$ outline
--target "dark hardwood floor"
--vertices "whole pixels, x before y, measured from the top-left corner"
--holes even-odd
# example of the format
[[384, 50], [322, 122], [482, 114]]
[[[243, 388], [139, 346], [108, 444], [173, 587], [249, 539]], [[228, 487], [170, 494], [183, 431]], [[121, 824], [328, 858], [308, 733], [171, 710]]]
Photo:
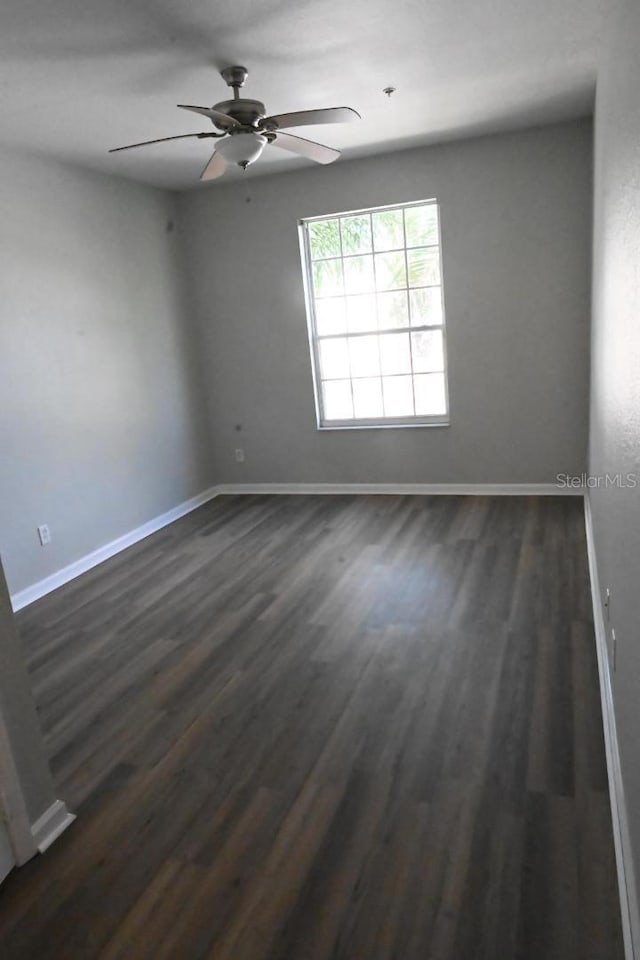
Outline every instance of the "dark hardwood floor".
[[623, 957], [581, 500], [567, 497], [220, 497], [23, 611], [18, 618], [58, 790], [79, 819], [48, 852], [12, 875], [0, 889], [0, 954], [1, 958], [279, 960], [616, 960]]

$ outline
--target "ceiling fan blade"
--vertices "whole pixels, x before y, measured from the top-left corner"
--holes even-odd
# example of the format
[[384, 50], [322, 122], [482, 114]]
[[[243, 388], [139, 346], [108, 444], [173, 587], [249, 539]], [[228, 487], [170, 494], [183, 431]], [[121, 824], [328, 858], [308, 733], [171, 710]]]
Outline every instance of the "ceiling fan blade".
[[202, 181], [208, 181], [219, 177], [224, 174], [226, 167], [226, 163], [221, 154], [216, 151], [215, 150], [202, 172], [200, 179]]
[[233, 118], [212, 108], [190, 105], [179, 104], [178, 107], [201, 115], [207, 117], [216, 123], [228, 129], [242, 126], [239, 122]]
[[275, 130], [300, 126], [344, 122], [349, 122], [361, 118], [359, 113], [350, 107], [336, 107], [324, 109], [301, 111], [270, 116], [260, 121], [259, 127], [266, 130]]
[[313, 160], [319, 163], [328, 164], [338, 159], [342, 153], [338, 150], [316, 142], [287, 133], [277, 132], [271, 144]]
[[180, 135], [156, 139], [137, 143], [117, 148], [113, 148], [108, 151], [110, 153], [123, 151], [154, 144], [170, 141], [188, 138], [198, 138], [200, 139], [215, 136], [215, 134], [207, 133], [194, 133], [192, 134]]

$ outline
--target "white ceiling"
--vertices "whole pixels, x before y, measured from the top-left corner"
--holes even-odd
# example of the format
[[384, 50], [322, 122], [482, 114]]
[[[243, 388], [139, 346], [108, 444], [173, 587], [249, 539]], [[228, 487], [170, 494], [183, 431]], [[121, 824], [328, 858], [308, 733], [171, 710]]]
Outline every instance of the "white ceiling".
[[[231, 94], [216, 71], [234, 63], [244, 64], [251, 73], [242, 95], [265, 101], [269, 113], [329, 106], [353, 105], [364, 117], [358, 124], [303, 128], [299, 134], [342, 149], [346, 158], [461, 136], [568, 118], [588, 113], [592, 105], [603, 0], [300, 0], [43, 0], [2, 0], [0, 7], [0, 142], [171, 189], [193, 187], [211, 151], [211, 141], [185, 140], [109, 156], [108, 148], [141, 140], [211, 129], [209, 121], [176, 109], [177, 102], [211, 105]], [[270, 146], [246, 176], [303, 166], [307, 162]], [[398, 89], [390, 100], [381, 91], [388, 84]]]

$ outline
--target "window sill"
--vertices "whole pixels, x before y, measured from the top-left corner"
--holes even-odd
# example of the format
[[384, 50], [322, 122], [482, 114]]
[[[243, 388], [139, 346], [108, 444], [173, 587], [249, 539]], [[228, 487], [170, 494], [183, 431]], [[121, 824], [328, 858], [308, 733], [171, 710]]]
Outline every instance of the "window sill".
[[318, 432], [337, 431], [372, 430], [406, 429], [427, 428], [446, 428], [450, 427], [450, 421], [448, 420], [438, 420], [411, 422], [375, 423], [357, 423], [349, 424], [345, 423], [327, 424], [318, 424], [317, 427]]

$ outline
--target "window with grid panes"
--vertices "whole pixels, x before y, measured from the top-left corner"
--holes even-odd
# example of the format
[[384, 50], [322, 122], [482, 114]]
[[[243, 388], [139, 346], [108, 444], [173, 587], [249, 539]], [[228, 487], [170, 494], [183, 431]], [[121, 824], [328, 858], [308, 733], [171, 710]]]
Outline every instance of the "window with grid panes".
[[445, 425], [449, 422], [439, 212], [436, 200], [426, 201], [301, 220], [300, 227], [310, 340], [319, 427]]

